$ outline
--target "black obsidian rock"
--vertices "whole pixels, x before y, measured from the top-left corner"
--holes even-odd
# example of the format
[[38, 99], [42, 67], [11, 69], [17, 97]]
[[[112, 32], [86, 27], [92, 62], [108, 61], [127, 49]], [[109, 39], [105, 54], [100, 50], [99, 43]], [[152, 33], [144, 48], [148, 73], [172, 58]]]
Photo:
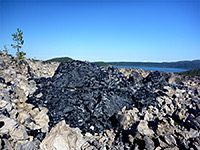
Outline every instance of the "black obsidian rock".
[[0, 83], [5, 83], [5, 79], [1, 77], [0, 78]]
[[4, 126], [5, 123], [2, 121], [0, 121], [0, 128]]
[[44, 96], [39, 99], [33, 97], [31, 101], [34, 103], [34, 99], [35, 99], [35, 103], [39, 102], [43, 105], [45, 100], [45, 105], [49, 110], [49, 114], [52, 127], [61, 120], [65, 119], [66, 123], [73, 127], [79, 127], [83, 132], [90, 131], [88, 132], [98, 131], [113, 127], [115, 123], [113, 122], [115, 114], [121, 110], [125, 106], [128, 108], [132, 108], [134, 91], [133, 92], [131, 83], [125, 79], [123, 74], [122, 74], [116, 69], [112, 67], [105, 68], [97, 66], [91, 63], [78, 61], [73, 61], [65, 63], [61, 63], [56, 71], [54, 76], [46, 81], [43, 79], [39, 81], [41, 85], [40, 90]]

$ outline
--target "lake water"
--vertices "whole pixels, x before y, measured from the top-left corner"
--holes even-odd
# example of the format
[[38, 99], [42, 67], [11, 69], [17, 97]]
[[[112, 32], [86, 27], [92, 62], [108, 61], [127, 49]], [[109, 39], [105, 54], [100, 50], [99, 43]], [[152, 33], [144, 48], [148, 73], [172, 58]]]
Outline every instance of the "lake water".
[[180, 72], [187, 71], [187, 69], [173, 68], [164, 68], [150, 67], [142, 67], [128, 66], [116, 66], [114, 67], [125, 68], [131, 68], [140, 69], [152, 71], [163, 71], [171, 73], [172, 72]]

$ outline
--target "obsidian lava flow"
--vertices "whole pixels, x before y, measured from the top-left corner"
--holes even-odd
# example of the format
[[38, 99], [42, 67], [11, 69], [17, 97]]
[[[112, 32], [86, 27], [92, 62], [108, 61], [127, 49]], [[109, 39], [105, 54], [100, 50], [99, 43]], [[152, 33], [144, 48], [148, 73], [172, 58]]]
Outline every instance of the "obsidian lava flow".
[[41, 85], [43, 85], [39, 88], [39, 92], [42, 92], [43, 95], [40, 99], [34, 98], [31, 99], [36, 99], [35, 103], [41, 103], [42, 105], [46, 105], [49, 110], [49, 114], [52, 126], [64, 119], [66, 120], [66, 123], [73, 127], [77, 127], [81, 128], [84, 132], [88, 131], [91, 132], [98, 131], [115, 126], [115, 114], [119, 111], [125, 106], [128, 108], [132, 108], [134, 94], [131, 83], [126, 80], [123, 75], [116, 69], [112, 67], [104, 68], [106, 67], [100, 67], [93, 64], [87, 62], [75, 61], [60, 64], [53, 77], [49, 79], [40, 79]]

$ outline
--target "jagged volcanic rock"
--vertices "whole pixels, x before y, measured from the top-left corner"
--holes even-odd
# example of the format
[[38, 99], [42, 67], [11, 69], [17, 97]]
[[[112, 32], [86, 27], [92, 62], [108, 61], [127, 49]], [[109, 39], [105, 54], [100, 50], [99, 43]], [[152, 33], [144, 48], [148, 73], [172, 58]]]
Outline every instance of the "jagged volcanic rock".
[[54, 149], [58, 150], [70, 148], [80, 150], [114, 149], [121, 150], [141, 150], [145, 149], [149, 150], [154, 149], [158, 150], [181, 149], [185, 149], [196, 150], [200, 149], [200, 77], [185, 77], [177, 74], [160, 72], [157, 71], [153, 72], [131, 69], [126, 70], [119, 68], [120, 73], [114, 67], [99, 67], [86, 62], [74, 61], [67, 63], [61, 64], [57, 70], [58, 63], [33, 62], [29, 60], [23, 60], [18, 63], [12, 61], [12, 56], [0, 52], [0, 149], [4, 150], [8, 149], [25, 150]]
[[[65, 119], [68, 124], [73, 127], [80, 127], [84, 131], [98, 131], [115, 126], [115, 114], [119, 111], [125, 106], [128, 108], [132, 108], [134, 94], [131, 83], [126, 80], [123, 75], [116, 69], [112, 67], [104, 68], [106, 67], [99, 67], [93, 64], [87, 62], [75, 61], [64, 63], [60, 64], [54, 75], [52, 79], [45, 80], [36, 82], [42, 82], [42, 86], [40, 90], [43, 96], [34, 102], [37, 103], [45, 104], [49, 110], [50, 117], [52, 125], [54, 125], [63, 119]], [[33, 103], [35, 98], [32, 98]]]

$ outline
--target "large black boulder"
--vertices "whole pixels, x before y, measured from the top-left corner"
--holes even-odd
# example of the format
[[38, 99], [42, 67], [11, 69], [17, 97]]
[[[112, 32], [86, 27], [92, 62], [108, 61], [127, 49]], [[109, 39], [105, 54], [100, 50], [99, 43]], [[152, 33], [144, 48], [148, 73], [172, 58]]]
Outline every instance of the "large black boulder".
[[42, 87], [38, 87], [43, 94], [39, 101], [36, 97], [32, 97], [32, 104], [36, 99], [35, 103], [39, 102], [46, 106], [49, 110], [50, 122], [52, 123], [49, 125], [53, 126], [61, 120], [65, 119], [66, 123], [73, 127], [79, 127], [84, 132], [94, 132], [103, 130], [115, 126], [116, 122], [115, 118], [115, 114], [118, 113], [125, 105], [128, 109], [132, 107], [134, 94], [133, 87], [130, 82], [126, 80], [123, 74], [116, 69], [112, 67], [100, 67], [95, 65], [91, 63], [78, 61], [69, 61], [71, 62], [62, 63], [60, 64], [53, 77], [49, 79], [38, 81], [37, 82], [41, 82]]

